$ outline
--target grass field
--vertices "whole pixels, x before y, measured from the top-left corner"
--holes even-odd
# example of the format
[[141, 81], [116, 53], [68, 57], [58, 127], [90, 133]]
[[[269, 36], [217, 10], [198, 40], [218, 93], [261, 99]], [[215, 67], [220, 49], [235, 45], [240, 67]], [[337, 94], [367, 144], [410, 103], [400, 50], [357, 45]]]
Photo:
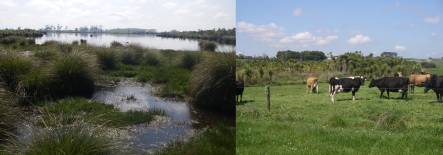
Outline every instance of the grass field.
[[357, 94], [357, 100], [353, 101], [350, 93], [338, 94], [336, 103], [332, 104], [328, 95], [326, 83], [320, 83], [320, 94], [306, 94], [304, 85], [293, 85], [271, 86], [271, 111], [267, 113], [265, 102], [265, 87], [246, 87], [244, 92], [243, 103], [237, 105], [236, 148], [236, 154], [329, 154], [333, 155], [340, 154], [415, 154], [443, 154], [443, 104], [435, 102], [436, 98], [432, 91], [427, 94], [423, 94], [423, 88], [416, 88], [416, 94], [409, 94], [409, 100], [395, 99], [401, 96], [397, 93], [391, 93], [391, 99], [379, 99], [379, 91], [375, 88], [367, 88], [369, 81]]

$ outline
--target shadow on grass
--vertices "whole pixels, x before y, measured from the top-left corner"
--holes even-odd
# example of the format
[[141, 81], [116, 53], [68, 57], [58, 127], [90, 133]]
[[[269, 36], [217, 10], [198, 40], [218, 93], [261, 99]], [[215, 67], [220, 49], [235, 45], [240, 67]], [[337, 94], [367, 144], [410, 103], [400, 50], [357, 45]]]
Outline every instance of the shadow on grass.
[[241, 102], [237, 102], [236, 105], [243, 105], [249, 102], [254, 102], [254, 100], [242, 100]]

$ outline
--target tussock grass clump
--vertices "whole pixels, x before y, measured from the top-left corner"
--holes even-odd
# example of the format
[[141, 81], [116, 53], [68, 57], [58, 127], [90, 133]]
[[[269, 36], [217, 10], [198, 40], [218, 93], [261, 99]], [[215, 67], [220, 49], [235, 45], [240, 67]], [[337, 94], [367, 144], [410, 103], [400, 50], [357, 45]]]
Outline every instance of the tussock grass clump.
[[340, 116], [336, 115], [331, 116], [328, 120], [327, 123], [327, 124], [332, 127], [346, 127], [347, 125], [346, 121]]
[[100, 50], [96, 52], [97, 58], [98, 63], [103, 70], [106, 70], [115, 69], [118, 63], [118, 57], [117, 53], [113, 50]]
[[58, 46], [60, 52], [65, 53], [71, 53], [73, 50], [73, 48], [71, 44], [63, 43], [59, 43]]
[[214, 42], [210, 41], [206, 41], [202, 40], [201, 42], [200, 40], [198, 44], [201, 51], [209, 51], [214, 52], [216, 50], [217, 46], [218, 45]]
[[125, 50], [121, 52], [120, 58], [122, 63], [124, 64], [131, 65], [138, 65], [142, 63], [143, 59], [143, 52], [138, 50], [129, 49], [125, 49]]
[[196, 53], [186, 52], [183, 55], [183, 56], [181, 60], [180, 67], [191, 70], [194, 66], [200, 62], [200, 57], [201, 57], [200, 53]]
[[403, 114], [397, 111], [387, 111], [378, 115], [378, 117], [375, 123], [376, 123], [375, 126], [377, 129], [381, 129], [393, 131], [396, 130], [404, 130], [407, 128], [406, 123], [405, 116], [404, 118]]
[[121, 43], [117, 41], [113, 41], [110, 43], [110, 47], [113, 48], [118, 47], [122, 47], [125, 46]]
[[0, 55], [0, 81], [4, 82], [8, 85], [10, 89], [15, 89], [16, 86], [18, 82], [19, 77], [30, 71], [32, 68], [32, 62], [30, 59], [23, 57], [17, 55], [12, 53], [3, 53], [1, 54]]
[[40, 69], [41, 70], [34, 70], [20, 77], [20, 82], [19, 82], [16, 90], [20, 97], [26, 101], [33, 101], [41, 99], [47, 99], [51, 97], [51, 91], [50, 93], [51, 87], [51, 77], [50, 77], [48, 72]]
[[7, 147], [6, 152], [13, 154], [44, 155], [43, 154], [53, 155], [60, 154], [96, 155], [99, 154], [117, 154], [121, 153], [118, 145], [109, 138], [106, 135], [101, 128], [91, 126], [81, 122], [73, 124], [54, 128], [35, 129], [31, 131], [31, 137], [28, 139], [18, 139], [14, 141]]
[[42, 51], [38, 51], [34, 52], [34, 56], [41, 59], [45, 61], [49, 61], [57, 58], [58, 55], [57, 54], [55, 51], [48, 50], [44, 50]]
[[15, 127], [15, 125], [20, 118], [20, 109], [14, 104], [13, 95], [12, 93], [8, 91], [6, 86], [1, 83], [0, 84], [0, 143], [4, 141], [4, 138], [7, 138], [8, 132], [12, 131]]
[[143, 56], [143, 63], [151, 66], [158, 66], [160, 63], [158, 56], [154, 53], [147, 51], [149, 52], [145, 52]]
[[93, 94], [95, 78], [96, 68], [95, 60], [91, 60], [91, 56], [77, 52], [75, 52], [61, 57], [55, 61], [51, 69], [51, 75], [53, 76], [54, 92], [57, 97], [70, 96], [85, 96], [87, 97]]
[[235, 68], [235, 64], [234, 53], [208, 53], [202, 62], [195, 67], [192, 73], [192, 76], [190, 84], [191, 88], [190, 89], [191, 102], [195, 104], [197, 107], [230, 113], [234, 114], [235, 112]]

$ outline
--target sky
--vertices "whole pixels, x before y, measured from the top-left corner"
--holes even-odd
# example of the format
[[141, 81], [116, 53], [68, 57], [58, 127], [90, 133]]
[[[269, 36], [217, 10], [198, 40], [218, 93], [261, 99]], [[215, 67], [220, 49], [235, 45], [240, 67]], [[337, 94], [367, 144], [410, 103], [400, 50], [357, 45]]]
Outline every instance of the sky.
[[400, 56], [410, 58], [425, 58], [434, 57], [439, 58], [443, 57], [443, 0], [359, 0], [280, 0], [276, 1], [264, 0], [237, 0], [237, 52], [245, 55], [256, 56], [275, 56], [276, 52], [282, 50], [293, 50], [297, 51], [310, 50], [320, 50], [326, 53], [331, 52], [336, 55], [354, 51], [361, 51], [365, 54], [371, 53], [378, 55], [384, 51], [397, 52]]
[[59, 24], [70, 28], [93, 25], [102, 25], [104, 29], [117, 28], [144, 28], [149, 29], [153, 28], [161, 31], [178, 30], [192, 30], [222, 28], [235, 28], [235, 0], [0, 0], [0, 29], [9, 28], [17, 28], [17, 27], [38, 29], [48, 25], [55, 25]]

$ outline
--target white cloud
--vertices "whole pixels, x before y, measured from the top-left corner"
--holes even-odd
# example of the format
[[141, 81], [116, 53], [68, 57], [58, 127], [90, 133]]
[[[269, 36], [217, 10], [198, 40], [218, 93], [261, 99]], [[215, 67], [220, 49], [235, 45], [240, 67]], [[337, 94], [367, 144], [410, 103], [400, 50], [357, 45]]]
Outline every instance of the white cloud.
[[435, 24], [439, 23], [440, 21], [440, 17], [438, 16], [431, 16], [429, 17], [425, 17], [424, 20], [426, 23]]
[[283, 37], [284, 38], [280, 39], [280, 43], [297, 43], [301, 44], [305, 46], [314, 45], [325, 45], [329, 44], [333, 41], [339, 38], [335, 35], [323, 36], [315, 36], [309, 32], [301, 32], [296, 34], [295, 35]]
[[406, 50], [406, 47], [399, 45], [395, 45], [394, 50], [397, 51], [402, 51]]
[[18, 26], [29, 28], [41, 28], [47, 25], [55, 25], [59, 24], [74, 27], [93, 25], [103, 25], [104, 28], [124, 28], [128, 27], [147, 28], [154, 28], [160, 31], [176, 29], [177, 30], [191, 30], [221, 28], [231, 28], [235, 27], [235, 0], [189, 0], [185, 1], [181, 0], [128, 0], [124, 1], [106, 0], [0, 0], [0, 16], [8, 18], [0, 18], [0, 28], [17, 28]]
[[277, 37], [281, 36], [282, 34], [282, 28], [278, 26], [274, 23], [266, 24], [268, 25], [257, 25], [243, 21], [240, 21], [238, 24], [238, 28], [239, 32], [244, 32], [249, 34], [255, 37], [260, 40], [265, 41], [272, 41]]
[[303, 12], [304, 11], [300, 8], [295, 8], [293, 12], [293, 16], [301, 16]]
[[349, 43], [352, 45], [362, 44], [367, 43], [371, 41], [370, 37], [362, 35], [363, 34], [358, 34], [354, 36], [349, 39], [348, 42]]

